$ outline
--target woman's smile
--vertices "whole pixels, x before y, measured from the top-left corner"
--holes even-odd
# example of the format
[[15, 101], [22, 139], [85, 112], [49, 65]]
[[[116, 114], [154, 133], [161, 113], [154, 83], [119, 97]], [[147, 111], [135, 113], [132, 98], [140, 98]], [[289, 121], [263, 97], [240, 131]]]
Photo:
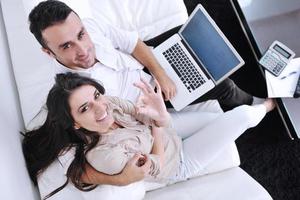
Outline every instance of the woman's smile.
[[102, 116], [95, 120], [98, 122], [105, 121], [105, 120], [107, 117], [108, 116], [107, 111], [102, 115]]

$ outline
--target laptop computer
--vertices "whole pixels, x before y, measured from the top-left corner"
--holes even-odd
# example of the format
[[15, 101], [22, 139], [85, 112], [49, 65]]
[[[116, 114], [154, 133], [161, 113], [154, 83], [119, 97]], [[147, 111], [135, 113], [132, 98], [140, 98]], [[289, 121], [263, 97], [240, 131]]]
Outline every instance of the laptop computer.
[[245, 64], [243, 60], [207, 12], [202, 5], [199, 4], [194, 10], [187, 21], [182, 27], [177, 34], [172, 36], [154, 49], [153, 52], [158, 61], [163, 68], [176, 85], [177, 89], [177, 93], [175, 97], [170, 100], [170, 101], [176, 111], [180, 110], [191, 103], [198, 98], [208, 92], [238, 69]]

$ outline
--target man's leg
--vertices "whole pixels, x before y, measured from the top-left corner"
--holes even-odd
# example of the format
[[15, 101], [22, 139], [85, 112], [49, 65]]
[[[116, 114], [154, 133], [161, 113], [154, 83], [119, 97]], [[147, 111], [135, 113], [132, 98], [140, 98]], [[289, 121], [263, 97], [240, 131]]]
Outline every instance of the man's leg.
[[217, 99], [221, 106], [224, 110], [231, 110], [231, 109], [240, 105], [246, 104], [247, 105], [251, 105], [253, 101], [253, 96], [240, 89], [231, 79], [228, 78], [226, 79], [204, 95], [196, 100], [191, 104], [193, 104], [213, 99]]
[[[231, 79], [228, 78], [226, 79], [204, 95], [197, 99], [193, 102], [190, 104], [195, 104], [203, 102], [209, 100], [218, 100], [219, 103], [221, 107], [224, 111], [227, 111], [232, 109], [240, 105], [251, 105], [253, 102], [253, 96], [240, 89]], [[167, 108], [173, 108], [172, 104], [169, 101], [165, 102]]]

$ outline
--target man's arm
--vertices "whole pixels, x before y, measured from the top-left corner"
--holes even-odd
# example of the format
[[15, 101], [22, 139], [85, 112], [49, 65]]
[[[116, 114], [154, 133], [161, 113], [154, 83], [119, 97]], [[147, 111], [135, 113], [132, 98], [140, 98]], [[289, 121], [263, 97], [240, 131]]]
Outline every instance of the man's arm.
[[133, 56], [150, 71], [152, 75], [156, 78], [160, 85], [162, 89], [162, 91], [164, 95], [165, 100], [169, 100], [176, 95], [176, 87], [174, 83], [168, 76], [158, 62], [154, 56], [150, 49], [144, 42], [139, 39], [134, 50], [132, 53]]
[[150, 170], [151, 163], [150, 159], [146, 159], [146, 161], [142, 166], [138, 166], [137, 164], [139, 159], [144, 156], [142, 156], [137, 154], [133, 158], [129, 160], [125, 167], [120, 174], [114, 175], [109, 175], [99, 172], [93, 168], [93, 167], [88, 164], [86, 166], [85, 172], [82, 176], [81, 180], [85, 183], [92, 184], [101, 184], [116, 185], [121, 186], [128, 185], [128, 184], [142, 180], [147, 176]]

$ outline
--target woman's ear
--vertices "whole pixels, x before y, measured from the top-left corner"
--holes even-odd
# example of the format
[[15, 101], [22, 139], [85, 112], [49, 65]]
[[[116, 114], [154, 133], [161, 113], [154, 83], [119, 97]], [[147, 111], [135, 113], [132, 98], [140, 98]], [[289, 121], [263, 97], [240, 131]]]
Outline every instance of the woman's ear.
[[80, 129], [80, 125], [76, 122], [74, 123], [74, 127], [76, 130]]

